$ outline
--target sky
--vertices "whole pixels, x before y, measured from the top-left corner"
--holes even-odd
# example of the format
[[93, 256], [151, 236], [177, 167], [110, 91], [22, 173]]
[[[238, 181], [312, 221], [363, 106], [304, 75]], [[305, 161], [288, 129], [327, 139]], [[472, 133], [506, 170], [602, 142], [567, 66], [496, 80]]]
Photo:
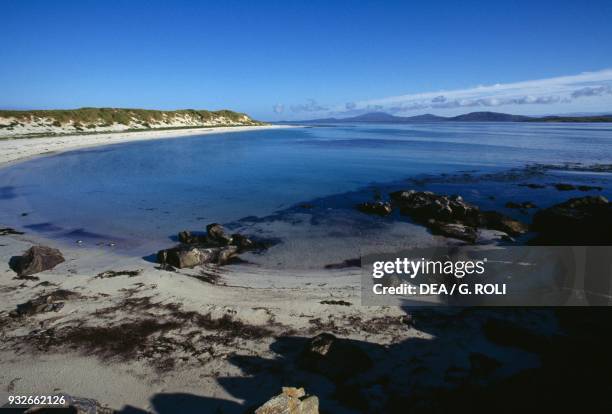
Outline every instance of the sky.
[[372, 111], [383, 111], [399, 115], [433, 114], [452, 115], [483, 110], [533, 115], [612, 112], [612, 0], [567, 1], [351, 1], [180, 1], [146, 0], [58, 1], [3, 0], [0, 24], [0, 109], [56, 109], [98, 106], [161, 109], [233, 109], [263, 120], [290, 120], [349, 116]]

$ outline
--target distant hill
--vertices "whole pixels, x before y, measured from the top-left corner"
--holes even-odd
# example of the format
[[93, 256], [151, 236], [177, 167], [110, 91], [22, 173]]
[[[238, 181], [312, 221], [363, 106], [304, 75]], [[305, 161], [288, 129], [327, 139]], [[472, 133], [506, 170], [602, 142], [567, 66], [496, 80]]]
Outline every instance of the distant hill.
[[62, 135], [78, 133], [111, 132], [133, 130], [166, 129], [231, 126], [262, 125], [263, 123], [254, 120], [245, 114], [227, 110], [212, 111], [191, 109], [170, 111], [116, 108], [81, 108], [72, 110], [38, 110], [22, 111], [0, 110], [0, 138], [47, 135]]
[[535, 118], [530, 119], [529, 121], [542, 122], [575, 122], [579, 123], [584, 122], [584, 123], [597, 122], [612, 122], [612, 114], [605, 115], [579, 116], [550, 116]]
[[532, 117], [493, 112], [473, 112], [471, 113], [448, 118], [446, 119], [450, 121], [475, 122], [520, 122], [529, 121], [533, 119]]
[[493, 112], [473, 112], [452, 117], [446, 117], [428, 114], [406, 117], [395, 116], [384, 112], [372, 112], [357, 116], [345, 118], [328, 118], [297, 121], [284, 121], [280, 123], [314, 124], [337, 123], [407, 123], [430, 122], [539, 122], [612, 122], [612, 115], [582, 116], [573, 117], [571, 116], [556, 116], [534, 117]]

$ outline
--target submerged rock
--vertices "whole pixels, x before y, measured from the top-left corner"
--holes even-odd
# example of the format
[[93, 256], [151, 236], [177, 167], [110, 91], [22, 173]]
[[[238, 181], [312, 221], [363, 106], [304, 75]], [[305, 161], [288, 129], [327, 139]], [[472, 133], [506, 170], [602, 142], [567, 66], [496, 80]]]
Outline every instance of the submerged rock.
[[282, 389], [282, 393], [272, 398], [255, 410], [255, 414], [319, 414], [319, 401], [317, 396], [307, 396], [303, 388], [283, 387]]
[[607, 245], [612, 244], [612, 205], [604, 196], [588, 196], [577, 198], [573, 198], [549, 208], [538, 211], [534, 216], [532, 228], [540, 234], [532, 242], [536, 244], [545, 244], [562, 245], [581, 244], [594, 245], [598, 244]]
[[576, 190], [576, 186], [572, 185], [573, 184], [561, 183], [557, 183], [552, 185], [558, 190], [561, 191], [569, 191]]
[[52, 269], [59, 264], [65, 261], [64, 257], [58, 249], [56, 249], [44, 246], [33, 246], [21, 256], [16, 256], [12, 258], [9, 264], [10, 266], [20, 277], [35, 274], [43, 271]]
[[377, 202], [367, 202], [361, 203], [356, 206], [358, 210], [364, 213], [369, 214], [373, 214], [377, 215], [384, 216], [391, 214], [392, 210], [391, 204], [387, 202], [375, 201]]
[[518, 184], [519, 186], [526, 187], [532, 189], [542, 189], [546, 187], [546, 185], [533, 183], [527, 183], [525, 184]]
[[341, 381], [368, 370], [373, 366], [372, 361], [368, 355], [361, 349], [346, 339], [340, 339], [329, 333], [322, 333], [310, 339], [302, 351], [299, 357], [298, 363], [305, 369], [313, 371], [323, 375], [331, 379]]
[[531, 202], [529, 201], [524, 202], [520, 203], [510, 201], [505, 204], [506, 209], [507, 208], [516, 209], [528, 209], [537, 208], [537, 206]]

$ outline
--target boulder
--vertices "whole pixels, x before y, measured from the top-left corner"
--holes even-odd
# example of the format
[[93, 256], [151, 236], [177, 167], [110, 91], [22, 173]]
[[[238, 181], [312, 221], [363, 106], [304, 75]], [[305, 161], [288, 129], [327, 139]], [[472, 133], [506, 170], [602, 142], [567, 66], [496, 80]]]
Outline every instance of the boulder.
[[231, 235], [232, 245], [237, 247], [239, 251], [243, 251], [256, 248], [256, 243], [247, 237], [241, 234], [236, 233]]
[[368, 370], [373, 366], [372, 362], [370, 358], [364, 351], [349, 340], [336, 338], [333, 334], [327, 333], [322, 333], [310, 339], [302, 351], [298, 359], [299, 365], [304, 369], [316, 372], [329, 378], [336, 381], [343, 381], [351, 377]]
[[567, 201], [539, 211], [534, 216], [532, 229], [540, 234], [531, 243], [538, 244], [567, 245], [575, 244], [580, 245], [612, 245], [612, 204], [604, 196], [587, 196], [567, 200]]
[[283, 387], [282, 389], [282, 393], [272, 398], [255, 410], [255, 414], [319, 414], [319, 401], [317, 396], [307, 396], [303, 388]]
[[221, 265], [227, 264], [230, 260], [237, 256], [238, 252], [238, 248], [234, 246], [216, 247], [206, 247], [194, 245], [184, 245], [184, 244], [172, 248], [161, 250], [157, 253], [157, 262], [164, 266], [171, 266], [177, 268], [191, 268], [209, 263]]
[[374, 202], [366, 202], [358, 204], [356, 208], [360, 211], [367, 214], [373, 214], [383, 216], [389, 215], [392, 211], [391, 204], [387, 202], [378, 201]]
[[432, 219], [428, 221], [428, 226], [433, 234], [437, 234], [466, 241], [470, 243], [475, 243], [478, 236], [478, 232], [476, 228], [462, 224], [448, 223], [437, 221]]
[[428, 191], [420, 192], [412, 190], [408, 191], [399, 191], [390, 194], [391, 198], [399, 207], [401, 213], [412, 217], [416, 220], [427, 221], [431, 219], [452, 222], [471, 224], [477, 222], [477, 218], [479, 211], [478, 207], [466, 202], [458, 195], [452, 196], [438, 195]]
[[521, 235], [527, 232], [529, 228], [527, 224], [521, 222], [494, 211], [485, 211], [480, 214], [480, 222], [481, 226], [494, 230], [498, 230], [513, 236]]
[[527, 225], [496, 212], [492, 211], [481, 212], [478, 207], [463, 200], [461, 196], [456, 195], [452, 196], [440, 195], [428, 191], [422, 192], [411, 191], [398, 191], [390, 194], [391, 199], [400, 207], [400, 212], [427, 226], [433, 233], [455, 238], [474, 243], [477, 238], [477, 227], [483, 227], [504, 232], [513, 236], [525, 233], [528, 229]]
[[157, 262], [163, 265], [169, 265], [178, 268], [191, 268], [208, 263], [216, 263], [219, 256], [220, 248], [204, 248], [196, 246], [183, 245], [159, 251], [157, 255]]
[[223, 265], [227, 264], [233, 259], [237, 257], [238, 253], [238, 248], [235, 246], [226, 246], [228, 247], [221, 248], [219, 251], [218, 256], [216, 262], [216, 264]]
[[208, 243], [223, 246], [230, 244], [232, 240], [230, 236], [225, 233], [225, 229], [218, 223], [213, 223], [206, 226]]
[[182, 231], [178, 233], [178, 239], [180, 243], [190, 244], [194, 244], [199, 242], [199, 238], [188, 231]]
[[57, 265], [65, 261], [64, 257], [58, 249], [56, 249], [44, 246], [33, 246], [21, 256], [17, 256], [12, 258], [9, 264], [12, 269], [20, 276], [26, 276], [52, 269]]

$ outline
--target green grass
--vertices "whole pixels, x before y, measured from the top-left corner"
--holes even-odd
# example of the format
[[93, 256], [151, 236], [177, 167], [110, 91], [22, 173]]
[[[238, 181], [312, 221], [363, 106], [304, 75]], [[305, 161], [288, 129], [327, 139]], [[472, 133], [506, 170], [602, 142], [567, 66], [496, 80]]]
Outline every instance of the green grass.
[[[152, 123], [159, 123], [164, 120], [171, 120], [179, 115], [189, 115], [197, 121], [206, 122], [218, 117], [222, 116], [234, 122], [243, 122], [239, 120], [246, 114], [226, 110], [212, 111], [191, 109], [171, 111], [117, 108], [81, 108], [72, 110], [34, 110], [22, 111], [0, 110], [0, 118], [14, 118], [21, 122], [26, 122], [39, 117], [51, 119], [53, 125], [68, 125], [71, 121], [80, 127], [94, 125], [111, 125], [116, 124], [128, 125], [132, 122], [148, 125]], [[247, 124], [262, 124], [253, 120]]]

